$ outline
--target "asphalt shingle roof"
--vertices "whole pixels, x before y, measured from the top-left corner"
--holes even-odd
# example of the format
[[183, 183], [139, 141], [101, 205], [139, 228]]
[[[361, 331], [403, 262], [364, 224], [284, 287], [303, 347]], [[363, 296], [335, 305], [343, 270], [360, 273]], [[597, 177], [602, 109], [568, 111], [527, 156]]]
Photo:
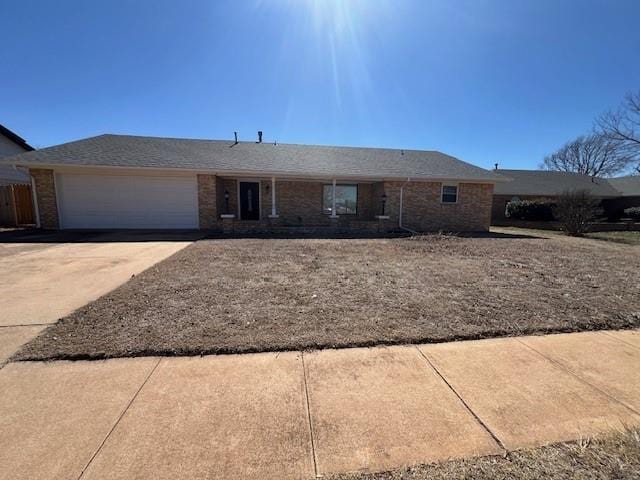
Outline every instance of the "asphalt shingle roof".
[[610, 184], [617, 190], [619, 191], [622, 196], [640, 196], [640, 175], [632, 175], [634, 176], [629, 176], [613, 178], [609, 179]]
[[230, 140], [203, 140], [113, 135], [107, 134], [34, 151], [3, 159], [0, 163], [28, 166], [106, 166], [201, 170], [217, 173], [323, 176], [401, 179], [409, 177], [413, 179], [425, 178], [495, 182], [503, 180], [500, 176], [440, 152], [373, 148], [342, 147], [243, 142], [236, 144]]
[[591, 176], [576, 173], [538, 170], [509, 170], [501, 169], [496, 172], [512, 181], [497, 184], [494, 188], [494, 195], [523, 195], [555, 196], [569, 190], [586, 190], [592, 195], [599, 197], [616, 197], [620, 195], [606, 179], [589, 177]]

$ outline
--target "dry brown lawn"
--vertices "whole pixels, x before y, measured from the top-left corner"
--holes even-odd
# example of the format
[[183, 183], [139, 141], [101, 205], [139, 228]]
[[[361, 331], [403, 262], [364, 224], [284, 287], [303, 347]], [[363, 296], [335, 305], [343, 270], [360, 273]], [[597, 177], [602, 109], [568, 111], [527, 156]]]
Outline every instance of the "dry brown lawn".
[[439, 235], [391, 239], [206, 239], [198, 242], [139, 275], [121, 287], [58, 322], [18, 352], [16, 359], [104, 358], [126, 356], [226, 353], [431, 342], [537, 333], [640, 327], [640, 247], [586, 239], [561, 237], [539, 238], [495, 234], [472, 238]]
[[607, 480], [611, 479], [628, 480], [640, 478], [640, 431], [632, 430], [627, 432], [593, 440], [565, 443], [509, 453], [506, 457], [491, 457], [457, 460], [434, 465], [428, 465], [375, 474], [358, 474], [331, 476], [327, 480], [456, 480], [460, 479], [473, 480], [511, 480], [515, 479], [530, 480], [552, 479], [557, 480]]

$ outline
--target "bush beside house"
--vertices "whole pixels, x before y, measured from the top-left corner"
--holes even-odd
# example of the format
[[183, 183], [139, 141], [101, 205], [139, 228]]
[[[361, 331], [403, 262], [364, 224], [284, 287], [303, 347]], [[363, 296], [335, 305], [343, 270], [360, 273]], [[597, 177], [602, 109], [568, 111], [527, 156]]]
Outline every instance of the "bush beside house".
[[524, 201], [512, 201], [507, 204], [505, 212], [505, 216], [512, 219], [532, 221], [549, 221], [554, 220], [553, 209], [555, 204], [551, 202], [542, 200], [526, 200]]
[[576, 191], [568, 191], [559, 196], [557, 205], [554, 210], [555, 215], [562, 224], [563, 231], [572, 236], [581, 236], [588, 231], [599, 212], [599, 201], [584, 190], [578, 190]]
[[640, 206], [636, 207], [633, 207], [625, 209], [624, 212], [625, 216], [635, 220], [640, 220]]

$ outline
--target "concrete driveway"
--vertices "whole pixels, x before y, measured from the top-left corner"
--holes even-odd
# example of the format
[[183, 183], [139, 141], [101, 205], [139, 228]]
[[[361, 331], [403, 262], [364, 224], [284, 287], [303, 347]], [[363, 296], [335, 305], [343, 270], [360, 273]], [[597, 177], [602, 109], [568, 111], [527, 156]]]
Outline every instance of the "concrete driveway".
[[74, 233], [3, 232], [0, 236], [0, 311], [0, 364], [20, 346], [48, 325], [119, 286], [130, 278], [180, 250], [199, 238], [201, 234], [191, 232], [161, 233], [148, 232]]

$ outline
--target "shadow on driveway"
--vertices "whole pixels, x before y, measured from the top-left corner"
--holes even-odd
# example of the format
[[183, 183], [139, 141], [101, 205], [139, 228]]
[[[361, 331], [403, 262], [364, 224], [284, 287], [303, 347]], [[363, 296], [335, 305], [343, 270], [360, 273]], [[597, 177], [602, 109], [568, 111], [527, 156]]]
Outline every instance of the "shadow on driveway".
[[195, 241], [205, 236], [204, 232], [193, 230], [78, 230], [50, 231], [35, 229], [17, 229], [13, 230], [0, 231], [0, 244], [5, 243], [91, 243], [148, 242], [170, 242]]

